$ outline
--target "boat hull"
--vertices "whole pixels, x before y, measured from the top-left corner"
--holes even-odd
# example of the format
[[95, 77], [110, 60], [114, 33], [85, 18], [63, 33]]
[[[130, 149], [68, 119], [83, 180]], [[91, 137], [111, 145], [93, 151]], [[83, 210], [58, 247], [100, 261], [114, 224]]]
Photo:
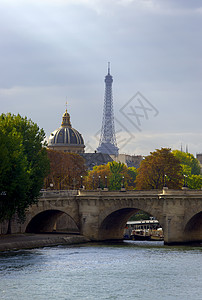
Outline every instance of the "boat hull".
[[134, 234], [135, 235], [131, 235], [131, 239], [134, 240], [143, 241], [147, 241], [151, 240], [151, 237], [149, 236], [140, 235]]

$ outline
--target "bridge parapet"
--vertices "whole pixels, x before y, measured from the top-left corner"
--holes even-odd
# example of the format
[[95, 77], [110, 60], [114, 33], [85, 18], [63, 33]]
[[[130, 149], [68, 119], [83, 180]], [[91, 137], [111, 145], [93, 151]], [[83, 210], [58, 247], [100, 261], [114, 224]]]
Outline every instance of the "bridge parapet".
[[58, 198], [56, 197], [76, 197], [74, 196], [78, 195], [78, 190], [42, 190], [41, 193], [41, 197], [42, 199], [48, 197], [54, 198], [54, 197]]
[[111, 197], [109, 196], [118, 197], [122, 197], [131, 196], [135, 197], [142, 196], [148, 196], [148, 194], [152, 196], [156, 196], [162, 193], [162, 190], [133, 190], [119, 191], [115, 191], [97, 190], [82, 190], [82, 189], [78, 191], [78, 195], [79, 197], [104, 196]]
[[[184, 188], [180, 190], [176, 190], [165, 188], [163, 188], [163, 192], [162, 190], [160, 194], [159, 192], [159, 195], [173, 195], [175, 197], [181, 196], [185, 196], [185, 195], [187, 196], [194, 197], [196, 196], [200, 198], [202, 197], [202, 190], [194, 190], [186, 188]], [[150, 194], [150, 191], [146, 191], [149, 192]]]
[[142, 196], [149, 196], [147, 197], [158, 196], [159, 196], [160, 199], [162, 196], [172, 196], [175, 198], [182, 197], [186, 196], [191, 198], [193, 197], [202, 198], [202, 190], [191, 190], [186, 188], [186, 189], [177, 190], [169, 189], [164, 188], [163, 190], [133, 190], [119, 191], [97, 190], [87, 190], [83, 189], [77, 190], [42, 190], [41, 193], [41, 198], [39, 199], [43, 200], [43, 198], [48, 198], [67, 197], [67, 198], [76, 196], [81, 197], [101, 196], [105, 196], [122, 197], [126, 197], [131, 196], [135, 198], [135, 197]]

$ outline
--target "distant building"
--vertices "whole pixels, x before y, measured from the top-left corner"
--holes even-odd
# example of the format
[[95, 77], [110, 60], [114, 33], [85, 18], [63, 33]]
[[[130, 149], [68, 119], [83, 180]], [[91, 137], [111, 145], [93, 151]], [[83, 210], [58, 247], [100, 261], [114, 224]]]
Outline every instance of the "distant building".
[[132, 167], [139, 168], [140, 164], [143, 159], [143, 156], [139, 155], [133, 155], [121, 154], [117, 155], [119, 156], [111, 155], [110, 155], [111, 157], [114, 161], [123, 163], [128, 167]]
[[48, 141], [48, 148], [54, 150], [66, 152], [77, 153], [79, 154], [84, 152], [85, 144], [84, 146], [84, 141], [82, 136], [76, 129], [72, 128], [70, 120], [70, 116], [66, 109], [65, 113], [63, 115], [62, 119], [62, 123], [60, 127], [51, 133], [51, 134]]
[[108, 162], [112, 162], [113, 160], [110, 156], [109, 154], [98, 153], [94, 152], [96, 153], [80, 153], [80, 155], [84, 158], [85, 162], [86, 165], [89, 170], [92, 170], [94, 166], [97, 166], [107, 164]]
[[196, 154], [196, 157], [201, 165], [202, 165], [202, 153], [198, 154]]
[[201, 170], [200, 171], [201, 175], [202, 173], [202, 153], [198, 154], [196, 154], [196, 157], [199, 162]]

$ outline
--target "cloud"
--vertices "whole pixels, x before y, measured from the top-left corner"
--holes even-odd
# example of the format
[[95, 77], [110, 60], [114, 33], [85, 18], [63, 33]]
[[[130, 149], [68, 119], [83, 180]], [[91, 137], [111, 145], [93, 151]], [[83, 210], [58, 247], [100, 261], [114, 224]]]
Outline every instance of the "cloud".
[[[73, 126], [82, 133], [86, 141], [93, 142], [93, 136], [101, 128], [102, 114], [104, 98], [104, 77], [107, 71], [107, 62], [111, 60], [111, 70], [114, 80], [113, 84], [114, 106], [115, 115], [130, 132], [136, 133], [130, 123], [121, 116], [119, 110], [138, 90], [151, 101], [159, 111], [158, 117], [142, 123], [142, 133], [149, 131], [152, 137], [155, 133], [168, 135], [168, 144], [177, 143], [177, 139], [171, 136], [168, 132], [191, 132], [200, 134], [201, 122], [201, 75], [202, 65], [201, 54], [202, 50], [201, 33], [201, 1], [119, 0], [115, 1], [97, 0], [93, 1], [71, 0], [16, 1], [4, 0], [0, 4], [1, 13], [0, 26], [0, 67], [2, 71], [0, 86], [0, 100], [2, 112], [18, 112], [31, 118], [46, 130], [47, 135], [60, 125], [62, 115], [67, 97], [70, 103], [69, 107]], [[163, 141], [154, 137], [153, 142], [143, 134], [139, 145], [134, 141], [124, 151], [148, 150]], [[197, 139], [197, 135], [193, 134], [196, 147], [193, 142], [193, 149], [199, 152], [201, 146]]]
[[200, 133], [193, 134], [192, 132], [171, 132], [164, 134], [155, 133], [151, 133], [147, 132], [148, 133], [140, 133], [135, 135], [135, 138], [127, 148], [128, 148], [128, 152], [130, 152], [130, 154], [135, 154], [148, 155], [151, 151], [155, 151], [157, 149], [161, 149], [161, 147], [171, 148], [173, 150], [178, 149], [176, 150], [181, 150], [181, 146], [184, 152], [188, 147], [188, 151], [196, 155], [196, 153], [201, 152], [196, 149], [202, 149], [202, 134]]
[[[4, 70], [3, 87], [15, 85], [50, 85], [55, 84], [62, 85], [66, 82], [85, 81], [87, 69], [92, 67], [101, 59], [101, 63], [108, 56], [117, 60], [127, 55], [127, 59], [119, 62], [121, 64], [133, 59], [132, 65], [137, 65], [138, 69], [154, 78], [151, 72], [161, 72], [161, 79], [164, 71], [169, 75], [177, 75], [172, 65], [176, 67], [185, 67], [184, 58], [191, 64], [198, 62], [193, 59], [200, 55], [200, 49], [197, 44], [197, 37], [191, 37], [199, 25], [197, 21], [193, 21], [188, 27], [185, 19], [180, 21], [172, 16], [172, 24], [169, 17], [162, 20], [162, 16], [144, 15], [142, 11], [136, 10], [140, 4], [144, 7], [159, 6], [160, 1], [113, 1], [109, 3], [105, 1], [78, 1], [74, 5], [72, 1], [58, 3], [55, 8], [56, 2], [50, 1], [51, 6], [47, 5], [48, 1], [25, 4], [22, 0], [19, 6], [12, 6], [8, 15], [6, 6], [1, 21], [1, 35], [3, 39], [1, 65]], [[100, 16], [93, 9], [93, 5], [103, 8], [108, 14]], [[190, 59], [189, 54], [195, 48], [195, 56]], [[120, 7], [123, 3], [127, 4], [125, 8]], [[181, 30], [183, 25], [187, 30]], [[188, 35], [190, 40], [188, 45], [187, 41]]]

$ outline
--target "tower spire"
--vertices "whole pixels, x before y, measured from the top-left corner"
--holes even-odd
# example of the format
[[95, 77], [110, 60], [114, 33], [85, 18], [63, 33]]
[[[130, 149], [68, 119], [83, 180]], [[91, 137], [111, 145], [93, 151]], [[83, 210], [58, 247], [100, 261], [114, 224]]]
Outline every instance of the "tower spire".
[[186, 153], [188, 153], [188, 145], [186, 145]]
[[108, 75], [110, 75], [110, 62], [108, 62]]
[[100, 139], [99, 146], [97, 149], [98, 152], [103, 153], [115, 155], [117, 156], [118, 154], [118, 150], [119, 150], [117, 146], [115, 133], [114, 120], [113, 106], [112, 87], [113, 78], [110, 74], [110, 64], [108, 61], [108, 73], [105, 77], [105, 92], [104, 103], [103, 116], [101, 134]]

